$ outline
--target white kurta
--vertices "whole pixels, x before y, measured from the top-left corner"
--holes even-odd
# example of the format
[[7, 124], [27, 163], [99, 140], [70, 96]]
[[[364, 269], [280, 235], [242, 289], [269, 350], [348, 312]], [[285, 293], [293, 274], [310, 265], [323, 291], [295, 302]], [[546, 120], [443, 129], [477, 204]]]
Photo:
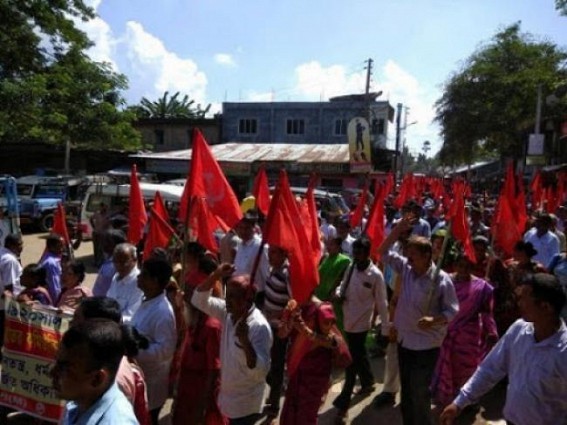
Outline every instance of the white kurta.
[[141, 350], [136, 358], [144, 373], [147, 389], [149, 409], [153, 410], [162, 406], [168, 397], [168, 383], [170, 367], [175, 350], [177, 337], [175, 319], [173, 309], [164, 293], [157, 297], [142, 303], [132, 318], [132, 326], [136, 328], [138, 332], [149, 340], [149, 349]]

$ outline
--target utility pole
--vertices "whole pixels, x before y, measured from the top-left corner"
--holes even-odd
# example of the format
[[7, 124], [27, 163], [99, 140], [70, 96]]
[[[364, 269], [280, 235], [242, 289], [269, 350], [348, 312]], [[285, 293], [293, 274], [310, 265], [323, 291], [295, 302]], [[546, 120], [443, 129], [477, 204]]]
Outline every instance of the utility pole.
[[403, 106], [402, 103], [397, 103], [396, 124], [396, 135], [395, 152], [393, 170], [396, 181], [398, 177], [398, 157], [400, 154], [401, 129], [401, 118]]
[[367, 62], [367, 66], [366, 68], [367, 72], [366, 79], [365, 95], [366, 103], [366, 116], [368, 123], [369, 127], [371, 125], [370, 120], [370, 84], [372, 71], [373, 59], [369, 58], [366, 62]]
[[406, 132], [408, 125], [408, 118], [409, 110], [410, 108], [406, 106], [404, 109], [404, 125], [402, 129], [403, 131], [403, 137], [401, 149], [400, 168], [400, 174], [401, 178], [403, 178], [405, 169], [405, 156], [406, 136]]

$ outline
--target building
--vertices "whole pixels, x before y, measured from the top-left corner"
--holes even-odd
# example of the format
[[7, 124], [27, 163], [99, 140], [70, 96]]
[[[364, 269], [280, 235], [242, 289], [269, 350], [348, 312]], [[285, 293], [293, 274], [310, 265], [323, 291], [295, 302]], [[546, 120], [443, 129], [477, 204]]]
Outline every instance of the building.
[[332, 98], [326, 102], [223, 102], [222, 137], [223, 143], [233, 142], [254, 143], [317, 144], [347, 144], [347, 125], [356, 116], [369, 119], [372, 146], [376, 149], [381, 148], [385, 149], [389, 123], [393, 122], [394, 110], [387, 101], [376, 101], [380, 93], [371, 93], [367, 95], [349, 95]]
[[193, 128], [198, 127], [203, 133], [209, 144], [215, 144], [220, 142], [221, 117], [218, 115], [213, 118], [146, 118], [140, 119], [133, 123], [133, 126], [141, 133], [143, 146], [153, 151], [158, 152], [187, 149], [193, 145], [191, 140]]

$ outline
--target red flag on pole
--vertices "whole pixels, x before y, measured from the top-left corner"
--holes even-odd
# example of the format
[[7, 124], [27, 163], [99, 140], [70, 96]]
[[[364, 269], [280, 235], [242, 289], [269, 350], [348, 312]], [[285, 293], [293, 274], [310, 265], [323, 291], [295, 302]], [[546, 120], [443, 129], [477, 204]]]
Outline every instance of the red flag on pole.
[[207, 249], [212, 252], [218, 253], [219, 247], [214, 235], [217, 229], [221, 229], [225, 232], [229, 230], [229, 227], [220, 219], [211, 212], [204, 197], [194, 197], [191, 206], [191, 217], [189, 226], [192, 232], [192, 236], [195, 237], [198, 242]]
[[253, 189], [252, 193], [255, 199], [256, 206], [259, 211], [267, 217], [270, 203], [270, 197], [268, 181], [267, 175], [265, 170], [263, 166], [261, 166], [254, 180]]
[[367, 203], [369, 186], [368, 181], [366, 182], [361, 195], [358, 200], [358, 203], [355, 209], [350, 218], [350, 223], [352, 228], [359, 226], [362, 222], [365, 207]]
[[264, 239], [270, 245], [279, 247], [287, 251], [290, 268], [290, 281], [293, 298], [300, 304], [308, 299], [319, 282], [318, 270], [311, 247], [310, 240], [305, 230], [305, 225], [301, 217], [297, 203], [291, 191], [286, 172], [282, 169], [275, 193], [273, 195], [266, 221]]
[[143, 257], [144, 261], [148, 259], [151, 253], [154, 248], [166, 248], [172, 244], [177, 238], [174, 230], [166, 221], [159, 211], [158, 211], [153, 208], [151, 210], [151, 215], [149, 219], [149, 228], [144, 247]]
[[169, 224], [169, 214], [165, 206], [165, 204], [161, 195], [159, 191], [156, 191], [155, 194], [152, 208], [155, 212], [159, 214], [161, 218]]
[[514, 244], [522, 239], [522, 234], [514, 218], [511, 200], [502, 194], [501, 193], [497, 206], [497, 213], [492, 226], [491, 227], [491, 231], [495, 242], [507, 255], [511, 256], [513, 253]]
[[64, 240], [67, 247], [71, 243], [68, 231], [66, 221], [66, 215], [65, 210], [62, 204], [58, 202], [54, 217], [53, 225], [51, 231], [51, 232], [60, 235]]
[[136, 165], [133, 165], [131, 171], [129, 202], [129, 211], [128, 215], [129, 219], [128, 232], [127, 238], [130, 243], [136, 245], [143, 239], [143, 231], [147, 221], [147, 216], [145, 208], [144, 201], [138, 179]]
[[188, 211], [192, 197], [201, 197], [206, 198], [207, 203], [211, 211], [228, 225], [232, 228], [242, 219], [242, 213], [237, 198], [211, 151], [202, 134], [198, 129], [194, 129], [193, 134], [193, 142], [190, 173], [186, 183], [180, 204], [179, 213], [179, 221], [186, 223]]
[[388, 185], [381, 185], [377, 184], [375, 191], [375, 198], [369, 216], [367, 225], [365, 231], [371, 242], [371, 258], [375, 261], [379, 260], [377, 253], [376, 254], [378, 248], [385, 238], [384, 217], [384, 200], [388, 193]]
[[308, 188], [305, 199], [307, 205], [309, 225], [306, 226], [307, 234], [310, 240], [311, 246], [316, 264], [318, 264], [321, 257], [321, 237], [314, 193], [317, 182], [317, 176], [312, 175], [309, 181]]
[[461, 243], [464, 251], [464, 254], [471, 262], [476, 263], [476, 257], [473, 245], [469, 226], [465, 211], [465, 203], [463, 190], [467, 190], [464, 185], [460, 190], [455, 193], [456, 198], [454, 202], [455, 206], [450, 209], [452, 214], [448, 217], [451, 222], [451, 232], [454, 238]]

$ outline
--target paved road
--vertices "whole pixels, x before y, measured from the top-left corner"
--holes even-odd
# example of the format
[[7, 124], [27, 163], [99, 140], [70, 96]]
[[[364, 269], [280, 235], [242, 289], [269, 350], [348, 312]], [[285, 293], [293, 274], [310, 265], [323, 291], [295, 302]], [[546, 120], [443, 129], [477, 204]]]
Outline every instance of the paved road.
[[[349, 414], [349, 422], [354, 425], [367, 424], [375, 424], [402, 425], [399, 405], [378, 410], [373, 408], [370, 403], [373, 397], [380, 392], [383, 378], [384, 364], [384, 358], [373, 358], [371, 362], [378, 383], [375, 393], [365, 399], [355, 398]], [[457, 423], [459, 425], [504, 425], [501, 414], [504, 397], [504, 391], [502, 387], [497, 387], [480, 402], [480, 412], [469, 412], [461, 417]], [[46, 234], [26, 234], [24, 238], [24, 249], [22, 253], [22, 261], [23, 265], [38, 261], [44, 249]], [[331, 388], [325, 403], [321, 410], [319, 425], [332, 425], [335, 417], [336, 412], [332, 405], [332, 401], [340, 392], [342, 382], [338, 376]], [[92, 264], [92, 242], [83, 242], [75, 254], [76, 259], [84, 262], [87, 266], [87, 273], [86, 280], [87, 284], [92, 285], [96, 277], [96, 270]], [[160, 423], [164, 425], [169, 425], [170, 401], [162, 411]], [[10, 424], [29, 424], [29, 418], [24, 418], [20, 414], [10, 420]]]

